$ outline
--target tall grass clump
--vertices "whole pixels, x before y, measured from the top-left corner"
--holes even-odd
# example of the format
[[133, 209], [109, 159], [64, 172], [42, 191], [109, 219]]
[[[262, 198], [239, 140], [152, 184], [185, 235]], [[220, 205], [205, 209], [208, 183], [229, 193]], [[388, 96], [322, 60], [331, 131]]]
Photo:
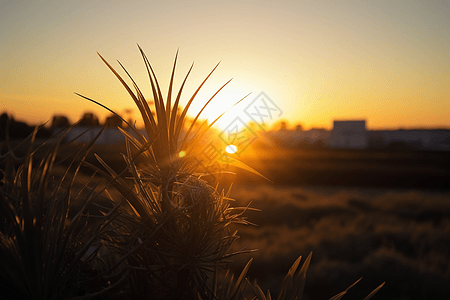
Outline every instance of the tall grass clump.
[[[173, 96], [173, 83], [177, 59], [176, 55], [166, 100], [164, 99], [156, 76], [145, 54], [139, 47], [149, 77], [149, 81], [155, 105], [151, 108], [141, 90], [123, 66], [119, 63], [131, 83], [127, 84], [120, 74], [99, 54], [101, 58], [126, 89], [138, 108], [145, 126], [145, 135], [128, 123], [133, 132], [122, 131], [126, 139], [127, 153], [122, 154], [128, 168], [118, 175], [110, 166], [99, 157], [103, 170], [99, 170], [127, 200], [130, 208], [121, 217], [126, 221], [132, 237], [122, 248], [124, 253], [131, 253], [127, 261], [134, 270], [129, 283], [135, 294], [153, 296], [160, 298], [208, 299], [214, 296], [214, 288], [208, 284], [208, 280], [220, 266], [225, 266], [234, 254], [228, 253], [231, 243], [239, 237], [228, 228], [231, 223], [248, 223], [241, 215], [246, 208], [235, 208], [230, 206], [229, 191], [220, 190], [203, 179], [207, 174], [201, 169], [205, 166], [199, 163], [198, 154], [202, 149], [201, 140], [217, 119], [209, 124], [204, 122], [199, 126], [195, 126], [202, 111], [228, 82], [213, 95], [194, 119], [189, 128], [185, 128], [187, 112], [199, 91], [217, 67], [213, 69], [189, 99], [185, 107], [179, 112], [181, 95], [186, 81], [191, 71], [192, 65], [177, 93]], [[98, 102], [83, 96], [90, 101]]]
[[[93, 143], [75, 148], [72, 156], [60, 157], [59, 152], [67, 152], [63, 148], [68, 147], [70, 143], [63, 146], [64, 133], [57, 139], [37, 146], [35, 142], [37, 127], [33, 134], [13, 149], [7, 139], [2, 145], [0, 161], [2, 177], [0, 185], [0, 281], [1, 299], [89, 299], [100, 295], [113, 287], [112, 280], [102, 281], [100, 277], [94, 278], [92, 274], [92, 263], [101, 244], [100, 237], [114, 217], [114, 210], [98, 215], [94, 225], [88, 211], [94, 206], [100, 208], [111, 200], [94, 189], [97, 184], [92, 184], [94, 176], [83, 182], [78, 181], [78, 175], [82, 164]], [[22, 158], [16, 154], [17, 149], [29, 149]], [[103, 269], [105, 275], [111, 275], [110, 270]]]

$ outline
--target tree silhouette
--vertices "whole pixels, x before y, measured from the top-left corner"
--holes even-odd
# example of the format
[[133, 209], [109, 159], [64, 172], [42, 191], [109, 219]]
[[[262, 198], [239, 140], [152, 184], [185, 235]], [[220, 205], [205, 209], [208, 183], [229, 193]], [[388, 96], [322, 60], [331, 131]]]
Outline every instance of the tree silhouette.
[[88, 112], [86, 112], [78, 124], [78, 126], [85, 126], [89, 127], [100, 126], [100, 124], [98, 118], [95, 114]]
[[[20, 138], [21, 139], [25, 138], [30, 135], [33, 131], [35, 127], [29, 125], [24, 122], [17, 121], [11, 116], [9, 116], [5, 111], [0, 117], [0, 140], [4, 140], [6, 138], [6, 134], [8, 131], [8, 136], [12, 139]], [[51, 135], [50, 130], [43, 127], [41, 127], [38, 132], [36, 136], [38, 138], [47, 138]]]
[[118, 127], [122, 127], [123, 123], [122, 119], [118, 116], [113, 114], [106, 118], [105, 125], [108, 127], [116, 128]]
[[70, 122], [66, 116], [62, 115], [55, 115], [52, 120], [51, 127], [54, 128], [66, 128], [70, 126], [71, 125]]

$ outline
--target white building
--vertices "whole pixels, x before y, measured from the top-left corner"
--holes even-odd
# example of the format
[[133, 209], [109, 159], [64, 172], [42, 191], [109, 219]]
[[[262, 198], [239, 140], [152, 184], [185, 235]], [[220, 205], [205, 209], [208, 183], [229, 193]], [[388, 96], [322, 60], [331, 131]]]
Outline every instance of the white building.
[[333, 147], [346, 148], [366, 148], [368, 145], [368, 136], [366, 128], [366, 120], [348, 121], [337, 121], [335, 120], [333, 124], [333, 129], [331, 133], [329, 144]]

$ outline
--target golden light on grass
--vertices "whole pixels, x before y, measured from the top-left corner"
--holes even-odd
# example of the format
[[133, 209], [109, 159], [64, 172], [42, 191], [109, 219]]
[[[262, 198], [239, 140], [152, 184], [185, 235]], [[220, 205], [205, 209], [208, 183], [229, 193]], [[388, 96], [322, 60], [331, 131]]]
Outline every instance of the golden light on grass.
[[179, 157], [184, 157], [186, 155], [186, 151], [180, 151], [179, 153]]

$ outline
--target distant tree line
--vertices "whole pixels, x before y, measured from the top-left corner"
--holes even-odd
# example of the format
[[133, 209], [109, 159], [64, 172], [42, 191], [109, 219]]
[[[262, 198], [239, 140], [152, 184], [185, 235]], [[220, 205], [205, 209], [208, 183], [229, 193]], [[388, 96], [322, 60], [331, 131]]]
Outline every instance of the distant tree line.
[[[86, 112], [81, 119], [77, 122], [76, 126], [80, 126], [93, 127], [106, 125], [104, 126], [109, 127], [123, 127], [123, 122], [119, 116], [115, 115], [111, 115], [107, 117], [104, 124], [101, 124], [97, 116], [90, 112]], [[63, 115], [55, 115], [52, 120], [51, 127], [53, 128], [68, 127], [72, 125], [67, 117]]]
[[[15, 120], [14, 117], [10, 116], [6, 113], [2, 113], [0, 117], [0, 140], [4, 140], [6, 138], [6, 134], [8, 131], [8, 134], [11, 139], [24, 138], [28, 136], [34, 131], [35, 127], [27, 124], [27, 123]], [[51, 135], [51, 129], [43, 127], [40, 127], [37, 133], [37, 138], [49, 138]]]
[[[5, 140], [7, 131], [10, 139], [16, 139], [25, 138], [32, 133], [36, 126], [33, 126], [21, 121], [16, 121], [13, 116], [5, 112], [0, 115], [0, 140]], [[86, 112], [80, 120], [74, 126], [80, 126], [93, 127], [106, 125], [108, 127], [122, 127], [123, 123], [120, 117], [113, 115], [107, 117], [104, 124], [100, 123], [98, 118], [94, 113]], [[54, 128], [67, 128], [73, 125], [67, 117], [63, 115], [54, 115], [49, 127], [45, 126], [38, 127], [37, 138], [50, 138]]]

